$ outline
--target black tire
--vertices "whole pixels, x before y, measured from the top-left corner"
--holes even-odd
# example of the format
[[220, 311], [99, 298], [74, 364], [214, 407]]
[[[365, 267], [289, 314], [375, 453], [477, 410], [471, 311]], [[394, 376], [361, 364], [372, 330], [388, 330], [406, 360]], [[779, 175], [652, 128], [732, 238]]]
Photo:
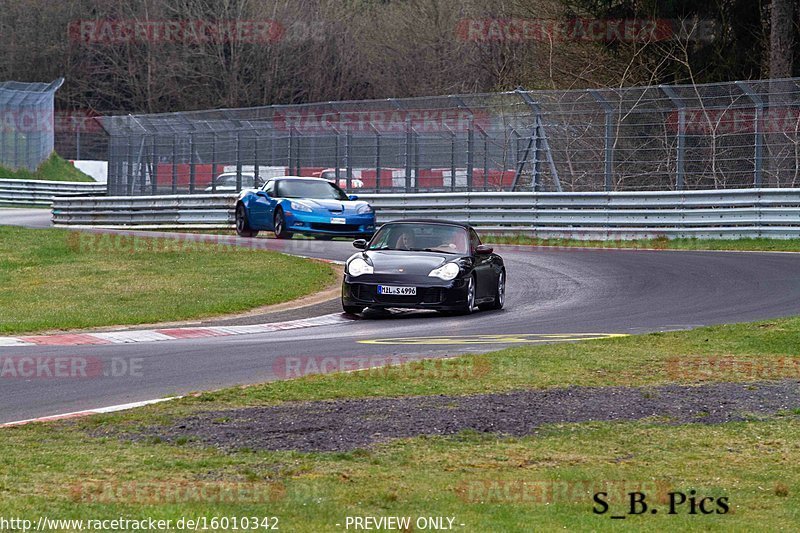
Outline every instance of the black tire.
[[285, 216], [282, 209], [278, 209], [275, 214], [274, 221], [274, 233], [276, 238], [281, 239], [291, 239], [293, 234], [290, 232], [286, 231]]
[[475, 306], [476, 282], [475, 277], [471, 276], [469, 279], [468, 293], [467, 300], [462, 307], [455, 311], [454, 314], [461, 315], [466, 315], [471, 314]]
[[505, 297], [505, 282], [506, 274], [504, 269], [498, 276], [497, 284], [495, 290], [495, 297], [492, 302], [479, 305], [480, 310], [498, 310], [503, 308]]
[[345, 305], [343, 302], [342, 305], [343, 310], [346, 314], [350, 314], [353, 315], [361, 313], [364, 309], [364, 307], [357, 306]]
[[254, 230], [250, 228], [246, 210], [243, 204], [238, 204], [236, 208], [236, 231], [238, 236], [245, 237], [254, 237], [258, 235], [258, 230]]

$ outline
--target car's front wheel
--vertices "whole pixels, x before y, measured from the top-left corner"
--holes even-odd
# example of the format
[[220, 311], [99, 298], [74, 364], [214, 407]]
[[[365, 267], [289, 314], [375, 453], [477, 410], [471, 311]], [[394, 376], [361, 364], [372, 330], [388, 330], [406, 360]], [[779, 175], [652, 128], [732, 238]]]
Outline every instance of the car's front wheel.
[[476, 284], [474, 275], [469, 277], [467, 288], [466, 299], [464, 303], [461, 308], [456, 311], [456, 314], [462, 315], [471, 314], [475, 305], [475, 300]]
[[285, 216], [282, 210], [278, 209], [275, 215], [274, 222], [274, 233], [277, 239], [289, 239], [292, 237], [292, 233], [286, 230], [286, 223]]
[[479, 305], [480, 310], [498, 310], [503, 307], [505, 298], [505, 270], [502, 270], [498, 276], [498, 278], [495, 290], [495, 296], [493, 301], [489, 303]]
[[236, 231], [239, 236], [244, 237], [256, 237], [259, 231], [251, 229], [249, 223], [246, 210], [243, 204], [238, 204], [236, 210], [235, 217]]

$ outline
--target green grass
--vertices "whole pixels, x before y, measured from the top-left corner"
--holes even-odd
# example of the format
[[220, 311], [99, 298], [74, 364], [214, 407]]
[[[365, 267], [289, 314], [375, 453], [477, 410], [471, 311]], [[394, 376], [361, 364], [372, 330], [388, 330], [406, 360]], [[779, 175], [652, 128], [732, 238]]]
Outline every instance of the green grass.
[[329, 265], [266, 251], [180, 240], [149, 239], [54, 230], [33, 230], [11, 227], [0, 227], [0, 334], [10, 334], [125, 324], [137, 324], [205, 317], [248, 310], [255, 307], [287, 301], [321, 290], [333, 282], [335, 274]]
[[683, 238], [671, 239], [665, 238], [630, 240], [588, 240], [566, 239], [545, 239], [535, 238], [524, 235], [503, 235], [487, 234], [482, 237], [484, 241], [497, 244], [506, 244], [561, 247], [625, 248], [679, 250], [722, 250], [745, 251], [783, 251], [800, 252], [800, 239], [780, 239], [758, 238], [730, 239], [705, 239]]
[[74, 167], [71, 163], [63, 159], [55, 153], [54, 153], [46, 160], [33, 172], [26, 169], [21, 169], [14, 171], [0, 166], [0, 179], [42, 180], [53, 181], [88, 182], [94, 182], [95, 180]]
[[[419, 394], [464, 394], [571, 385], [643, 385], [676, 382], [741, 381], [798, 377], [800, 317], [764, 322], [556, 345], [521, 346], [480, 356], [467, 356], [444, 363], [427, 362], [365, 372], [308, 377], [291, 381], [207, 393], [138, 410], [49, 425], [32, 425], [0, 431], [0, 486], [6, 515], [34, 518], [40, 515], [79, 518], [215, 516], [277, 515], [282, 529], [292, 531], [338, 531], [347, 516], [454, 516], [464, 531], [528, 531], [534, 523], [537, 530], [702, 530], [749, 531], [755, 523], [765, 530], [792, 530], [800, 518], [800, 419], [797, 411], [724, 425], [669, 425], [650, 420], [626, 423], [553, 424], [525, 438], [506, 438], [467, 432], [451, 437], [418, 437], [345, 453], [314, 453], [242, 451], [226, 453], [185, 440], [170, 445], [153, 439], [136, 442], [101, 435], [134, 432], [142, 427], [176, 424], [185, 415], [201, 411], [303, 400]], [[691, 516], [685, 504], [678, 515], [667, 515], [667, 492], [692, 490], [702, 497], [728, 497], [731, 513]], [[608, 515], [626, 512], [619, 492], [642, 489], [660, 513], [612, 521]], [[593, 514], [592, 492], [605, 489], [609, 492], [610, 512], [603, 516]], [[232, 491], [240, 496], [219, 503], [215, 490]], [[688, 363], [717, 361], [699, 372]]]

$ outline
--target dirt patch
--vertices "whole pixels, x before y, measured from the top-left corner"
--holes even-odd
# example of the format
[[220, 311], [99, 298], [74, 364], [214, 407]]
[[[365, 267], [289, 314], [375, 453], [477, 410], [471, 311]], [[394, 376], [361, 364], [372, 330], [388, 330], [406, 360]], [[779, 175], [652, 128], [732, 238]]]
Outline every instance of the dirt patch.
[[743, 420], [800, 408], [800, 382], [795, 381], [750, 383], [723, 383], [694, 386], [673, 385], [644, 388], [609, 387], [596, 388], [578, 387], [468, 396], [439, 396], [363, 399], [290, 403], [269, 407], [256, 407], [206, 412], [188, 417], [169, 427], [152, 427], [133, 438], [159, 437], [170, 442], [187, 439], [229, 450], [245, 448], [261, 450], [343, 451], [366, 447], [393, 439], [427, 435], [452, 435], [465, 430], [516, 436], [530, 435], [542, 424], [599, 421], [628, 421], [652, 418], [668, 423], [697, 423], [712, 424]]

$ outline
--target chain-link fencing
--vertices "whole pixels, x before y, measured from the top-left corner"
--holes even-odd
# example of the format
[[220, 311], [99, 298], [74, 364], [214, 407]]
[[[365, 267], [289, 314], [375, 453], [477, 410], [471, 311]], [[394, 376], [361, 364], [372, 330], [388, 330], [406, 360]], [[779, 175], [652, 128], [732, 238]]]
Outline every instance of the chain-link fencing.
[[54, 95], [63, 83], [63, 78], [50, 83], [26, 83], [10, 81], [0, 82], [0, 166], [13, 170], [21, 169], [34, 170], [54, 151]]
[[701, 85], [659, 86], [562, 91], [528, 91], [296, 105], [101, 118], [109, 137], [109, 193], [119, 195], [230, 191], [260, 185], [267, 178], [283, 175], [321, 176], [337, 181], [347, 189], [374, 192], [457, 191], [604, 191], [722, 189], [756, 187], [794, 187], [800, 183], [800, 78]]

